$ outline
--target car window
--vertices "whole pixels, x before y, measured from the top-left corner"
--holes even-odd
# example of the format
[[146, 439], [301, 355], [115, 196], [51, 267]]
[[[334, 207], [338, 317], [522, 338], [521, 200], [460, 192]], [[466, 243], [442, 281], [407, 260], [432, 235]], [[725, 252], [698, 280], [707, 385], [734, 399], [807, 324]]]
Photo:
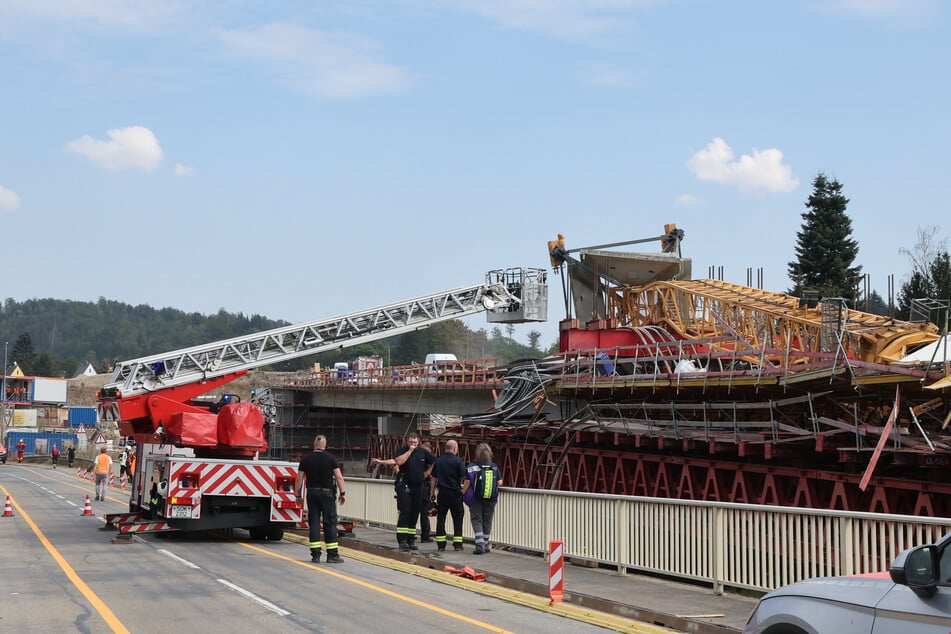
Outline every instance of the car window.
[[946, 584], [951, 584], [951, 546], [946, 545], [941, 553], [939, 561], [939, 583]]

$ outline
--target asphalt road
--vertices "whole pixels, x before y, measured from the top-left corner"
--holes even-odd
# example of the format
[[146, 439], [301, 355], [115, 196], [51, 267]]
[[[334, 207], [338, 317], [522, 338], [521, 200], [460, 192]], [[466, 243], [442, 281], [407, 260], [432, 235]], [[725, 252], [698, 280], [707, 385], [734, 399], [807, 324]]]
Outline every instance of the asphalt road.
[[353, 558], [343, 548], [344, 564], [312, 564], [306, 546], [288, 542], [250, 542], [241, 530], [232, 536], [208, 534], [139, 537], [132, 544], [113, 544], [111, 532], [100, 532], [102, 513], [127, 511], [126, 494], [111, 489], [105, 502], [92, 502], [95, 516], [82, 516], [85, 495], [94, 493], [92, 482], [78, 480], [73, 471], [7, 463], [0, 466], [0, 504], [9, 494], [14, 517], [0, 517], [0, 631], [154, 632], [365, 632], [374, 631], [505, 632], [545, 632], [549, 634], [608, 631], [591, 625]]

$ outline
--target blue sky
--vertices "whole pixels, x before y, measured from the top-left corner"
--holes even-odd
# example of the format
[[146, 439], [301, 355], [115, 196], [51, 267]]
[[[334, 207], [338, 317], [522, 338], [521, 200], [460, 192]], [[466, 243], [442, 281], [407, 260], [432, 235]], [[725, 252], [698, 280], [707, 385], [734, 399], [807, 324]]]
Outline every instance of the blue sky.
[[[0, 247], [4, 263], [2, 298], [108, 299], [208, 314], [222, 309], [302, 323], [482, 281], [486, 270], [522, 266], [547, 267], [546, 242], [563, 232], [570, 248], [655, 236], [671, 221], [684, 230], [683, 255], [693, 259], [694, 278], [722, 265], [725, 280], [745, 284], [748, 268], [763, 269], [765, 289], [783, 292], [812, 179], [820, 170], [844, 184], [861, 266], [884, 297], [891, 273], [899, 286], [912, 267], [900, 249], [913, 247], [919, 227], [935, 226], [946, 237], [951, 41], [948, 6], [938, 0], [805, 0], [798, 2], [671, 0], [356, 0], [346, 1], [0, 0]], [[516, 338], [538, 328], [546, 345], [554, 341], [562, 313], [559, 283], [550, 276], [549, 324], [518, 328]]]

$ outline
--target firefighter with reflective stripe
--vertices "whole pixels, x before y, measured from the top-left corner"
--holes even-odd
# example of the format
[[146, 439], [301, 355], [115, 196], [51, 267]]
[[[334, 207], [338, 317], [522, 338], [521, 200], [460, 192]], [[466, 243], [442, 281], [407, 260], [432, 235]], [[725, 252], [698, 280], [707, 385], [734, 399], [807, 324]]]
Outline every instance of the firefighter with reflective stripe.
[[433, 490], [430, 495], [435, 492], [437, 515], [435, 540], [439, 551], [444, 551], [447, 543], [446, 522], [447, 513], [451, 515], [453, 523], [453, 535], [452, 542], [455, 551], [463, 551], [462, 523], [464, 514], [463, 496], [469, 485], [465, 463], [458, 457], [458, 444], [456, 440], [450, 439], [444, 443], [444, 453], [439, 456], [433, 466]]
[[374, 464], [393, 465], [400, 467], [396, 489], [397, 505], [399, 514], [397, 522], [397, 541], [402, 551], [420, 550], [416, 544], [416, 526], [422, 507], [422, 483], [431, 471], [436, 458], [431, 452], [421, 447], [419, 435], [412, 432], [407, 438], [407, 445], [401, 447], [391, 459], [373, 458]]
[[[327, 555], [326, 563], [342, 563], [343, 559], [338, 555], [336, 501], [339, 493], [340, 505], [345, 503], [345, 484], [341, 469], [336, 457], [326, 450], [327, 440], [324, 435], [317, 435], [314, 441], [314, 452], [303, 457], [299, 465], [295, 488], [298, 504], [302, 501], [306, 489], [306, 499], [309, 512], [309, 546], [312, 562], [319, 563], [322, 553], [322, 547], [326, 545]], [[323, 526], [324, 542], [320, 542], [321, 526]]]

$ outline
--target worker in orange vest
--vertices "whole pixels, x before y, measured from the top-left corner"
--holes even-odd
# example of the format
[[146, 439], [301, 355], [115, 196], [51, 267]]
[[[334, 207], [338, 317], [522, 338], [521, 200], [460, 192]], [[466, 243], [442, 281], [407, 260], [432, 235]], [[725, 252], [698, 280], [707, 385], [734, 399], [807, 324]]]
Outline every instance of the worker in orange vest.
[[103, 447], [94, 462], [95, 476], [95, 485], [96, 501], [104, 500], [104, 496], [107, 483], [107, 478], [111, 470], [112, 463], [112, 459], [107, 452], [107, 448]]
[[16, 445], [17, 453], [17, 459], [18, 463], [22, 463], [24, 453], [26, 446], [24, 440], [20, 439]]

